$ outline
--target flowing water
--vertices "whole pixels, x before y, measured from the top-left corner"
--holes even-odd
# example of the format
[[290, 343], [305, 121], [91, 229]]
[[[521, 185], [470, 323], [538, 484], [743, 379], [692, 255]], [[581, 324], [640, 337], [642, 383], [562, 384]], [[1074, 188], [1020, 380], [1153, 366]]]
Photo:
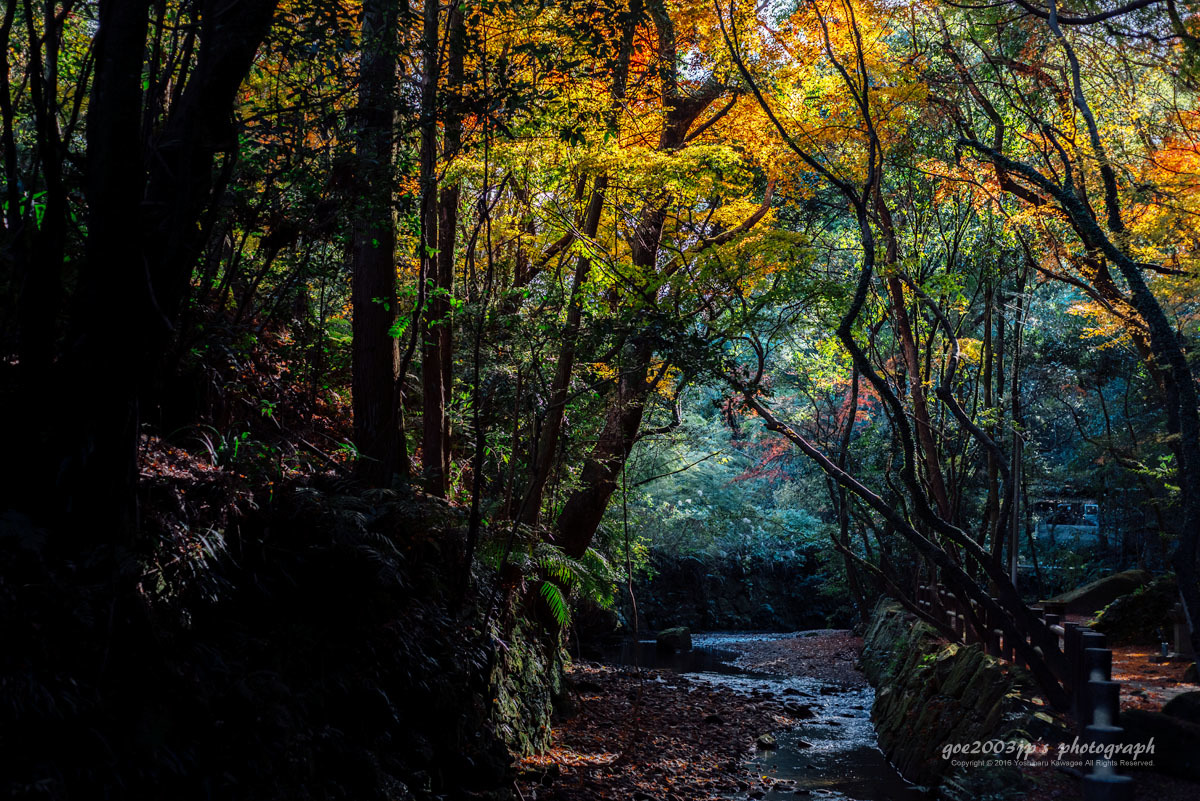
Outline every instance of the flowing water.
[[705, 682], [729, 692], [802, 704], [810, 708], [815, 715], [776, 735], [777, 747], [772, 750], [760, 750], [750, 763], [757, 774], [771, 779], [770, 790], [765, 789], [764, 799], [808, 799], [868, 801], [911, 801], [925, 797], [924, 790], [906, 781], [888, 762], [879, 748], [869, 714], [875, 693], [871, 687], [843, 687], [813, 676], [777, 676], [745, 670], [736, 666], [740, 644], [756, 640], [790, 638], [797, 634], [732, 634], [694, 635], [692, 651], [673, 653], [658, 652], [653, 641], [630, 642], [608, 654], [609, 661], [680, 672], [693, 681]]

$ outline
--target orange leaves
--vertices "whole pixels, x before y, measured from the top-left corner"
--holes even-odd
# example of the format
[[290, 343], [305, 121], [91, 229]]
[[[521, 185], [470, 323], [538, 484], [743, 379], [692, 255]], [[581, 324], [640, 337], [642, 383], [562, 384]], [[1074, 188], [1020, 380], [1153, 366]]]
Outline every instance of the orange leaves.
[[619, 754], [610, 752], [594, 753], [578, 753], [568, 748], [556, 745], [552, 747], [544, 754], [536, 754], [524, 757], [521, 761], [522, 768], [544, 768], [554, 765], [578, 767], [591, 767], [611, 765], [618, 758]]
[[[870, 1], [824, 0], [800, 5], [792, 15], [778, 19], [770, 8], [760, 11], [738, 38], [742, 59], [762, 86], [771, 88], [769, 103], [796, 145], [841, 179], [856, 184], [864, 180], [872, 154], [872, 140], [886, 149], [907, 143], [912, 123], [919, 118], [926, 93], [907, 54], [894, 49], [889, 11]], [[781, 166], [783, 185], [805, 194], [806, 177], [814, 168], [802, 160]]]

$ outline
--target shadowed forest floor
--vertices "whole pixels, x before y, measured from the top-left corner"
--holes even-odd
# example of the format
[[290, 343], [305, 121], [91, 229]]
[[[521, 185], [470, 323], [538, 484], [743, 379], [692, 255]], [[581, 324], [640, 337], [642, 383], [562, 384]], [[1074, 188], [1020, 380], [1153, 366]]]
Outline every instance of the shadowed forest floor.
[[[606, 798], [679, 800], [683, 799], [759, 798], [772, 789], [786, 789], [790, 782], [759, 774], [750, 762], [759, 736], [783, 730], [812, 715], [809, 707], [791, 696], [754, 690], [746, 695], [667, 671], [647, 670], [582, 663], [569, 669], [573, 713], [556, 727], [551, 752], [524, 760], [519, 787], [523, 799], [577, 800]], [[808, 632], [796, 637], [738, 640], [742, 655], [733, 665], [751, 672], [814, 678], [850, 689], [866, 687], [865, 678], [854, 667], [862, 640], [846, 631]], [[797, 795], [810, 793], [797, 788]]]
[[1112, 661], [1112, 679], [1122, 683], [1121, 702], [1122, 709], [1135, 708], [1160, 711], [1164, 705], [1178, 695], [1196, 690], [1196, 686], [1184, 681], [1183, 676], [1189, 665], [1179, 662], [1156, 663], [1152, 661], [1157, 654], [1146, 646], [1114, 646]]
[[[757, 691], [747, 695], [668, 671], [580, 663], [569, 668], [570, 713], [556, 724], [553, 747], [547, 754], [522, 760], [518, 788], [523, 799], [570, 801], [610, 798], [636, 801], [778, 797], [781, 791], [800, 797], [838, 799], [855, 797], [835, 791], [806, 789], [764, 774], [755, 759], [758, 736], [792, 728], [807, 714], [787, 696]], [[866, 680], [855, 666], [863, 640], [847, 631], [827, 630], [782, 637], [747, 638], [738, 642], [739, 657], [730, 664], [748, 672], [815, 679], [848, 689], [866, 687]], [[1129, 684], [1132, 695], [1122, 703], [1161, 710], [1162, 701], [1192, 686], [1181, 682], [1182, 666], [1153, 664], [1144, 646], [1114, 650], [1114, 676]], [[1072, 801], [1082, 798], [1080, 777], [1050, 764], [1050, 756], [1031, 759], [1025, 772], [1032, 790], [1024, 798]], [[1195, 798], [1196, 784], [1151, 773], [1134, 773], [1136, 801], [1179, 801]]]
[[759, 736], [779, 729], [792, 722], [777, 705], [692, 681], [668, 671], [616, 668], [586, 663], [572, 666], [569, 675], [574, 713], [555, 730], [553, 747], [547, 754], [524, 759], [519, 787], [522, 798], [563, 800], [610, 798], [649, 799], [715, 799], [752, 790], [755, 778], [744, 762]]

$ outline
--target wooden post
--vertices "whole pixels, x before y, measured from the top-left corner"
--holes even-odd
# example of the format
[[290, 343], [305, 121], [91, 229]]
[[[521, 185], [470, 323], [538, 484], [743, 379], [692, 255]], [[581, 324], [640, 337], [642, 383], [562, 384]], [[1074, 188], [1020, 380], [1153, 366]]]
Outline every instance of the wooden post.
[[[1085, 666], [1085, 654], [1087, 650], [1102, 649], [1106, 646], [1106, 638], [1103, 634], [1089, 630], [1081, 630], [1078, 636], [1079, 641], [1075, 656], [1075, 661], [1071, 667], [1074, 686], [1078, 688], [1073, 698], [1073, 714], [1081, 728], [1091, 723], [1088, 715], [1087, 682], [1090, 678]], [[1110, 674], [1096, 677], [1106, 680], [1110, 678]], [[1111, 667], [1111, 655], [1109, 664]]]
[[[1065, 632], [1064, 648], [1075, 657], [1077, 690], [1075, 696], [1078, 723], [1083, 728], [1085, 742], [1101, 745], [1121, 744], [1124, 732], [1119, 726], [1120, 683], [1111, 681], [1112, 651], [1106, 647], [1106, 636], [1091, 630], [1077, 630]], [[1116, 774], [1114, 761], [1099, 755], [1094, 760], [1091, 773], [1083, 778], [1083, 801], [1133, 801], [1133, 779]]]
[[[1090, 686], [1090, 682], [1109, 682], [1111, 678], [1111, 651], [1103, 648], [1084, 648], [1082, 655], [1081, 681], [1080, 686], [1082, 691], [1078, 693], [1080, 714], [1077, 721], [1082, 728], [1091, 725], [1095, 720]], [[1112, 723], [1107, 724], [1101, 723], [1099, 725], [1116, 725]]]
[[1076, 697], [1080, 690], [1079, 678], [1077, 668], [1080, 657], [1081, 635], [1083, 630], [1079, 624], [1066, 621], [1063, 625], [1064, 632], [1063, 639], [1063, 650], [1067, 665], [1067, 674], [1063, 679], [1073, 711], [1078, 709]]

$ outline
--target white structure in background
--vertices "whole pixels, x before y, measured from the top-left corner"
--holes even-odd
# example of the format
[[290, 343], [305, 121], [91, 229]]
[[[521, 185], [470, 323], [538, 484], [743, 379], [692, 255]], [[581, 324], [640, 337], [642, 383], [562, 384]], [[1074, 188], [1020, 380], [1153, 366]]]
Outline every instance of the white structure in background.
[[1101, 543], [1099, 519], [1100, 512], [1099, 505], [1094, 499], [1078, 498], [1052, 498], [1035, 501], [1032, 506], [1036, 520], [1035, 537], [1040, 546], [1063, 547], [1090, 547]]

